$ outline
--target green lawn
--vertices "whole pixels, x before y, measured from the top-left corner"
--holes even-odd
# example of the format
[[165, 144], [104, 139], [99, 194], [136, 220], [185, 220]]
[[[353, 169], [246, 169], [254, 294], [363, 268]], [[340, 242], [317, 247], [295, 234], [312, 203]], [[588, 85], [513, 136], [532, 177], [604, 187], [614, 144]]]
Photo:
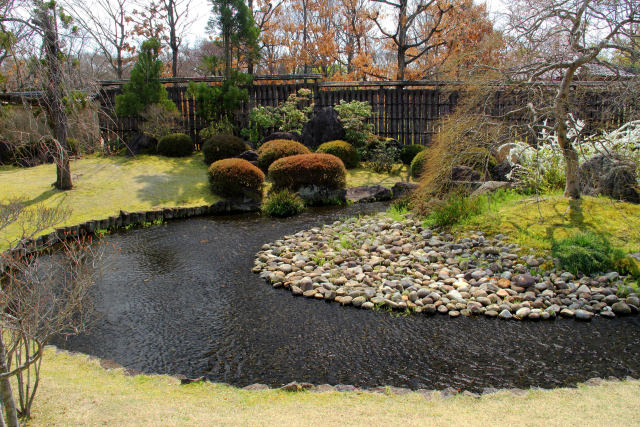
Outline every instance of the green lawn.
[[[214, 203], [220, 199], [210, 192], [207, 181], [207, 170], [200, 153], [187, 158], [170, 158], [159, 156], [138, 156], [134, 158], [90, 156], [70, 162], [75, 188], [64, 192], [56, 190], [51, 185], [55, 180], [55, 165], [43, 165], [31, 168], [0, 167], [0, 203], [15, 198], [21, 198], [30, 206], [41, 204], [48, 207], [61, 206], [70, 209], [70, 215], [62, 225], [71, 225], [94, 219], [101, 219], [117, 214], [121, 210], [130, 211], [149, 210], [162, 207], [187, 207]], [[348, 170], [347, 184], [350, 187], [364, 185], [380, 184], [389, 187], [406, 177], [406, 169], [399, 166], [390, 174], [379, 174], [363, 169]], [[0, 232], [0, 250], [7, 248], [7, 240], [13, 240], [20, 235], [20, 227], [13, 225]]]
[[42, 367], [42, 379], [29, 425], [143, 425], [147, 426], [164, 425], [322, 426], [329, 425], [404, 426], [443, 425], [551, 425], [637, 425], [640, 421], [637, 400], [640, 390], [640, 381], [609, 382], [597, 387], [580, 386], [574, 389], [530, 390], [520, 397], [506, 391], [481, 397], [457, 396], [445, 399], [437, 395], [429, 399], [418, 393], [395, 395], [368, 393], [307, 392], [293, 393], [276, 390], [252, 391], [208, 383], [195, 383], [183, 386], [175, 378], [159, 375], [126, 376], [121, 369], [107, 371], [101, 368], [98, 362], [82, 355], [72, 355], [47, 348]]

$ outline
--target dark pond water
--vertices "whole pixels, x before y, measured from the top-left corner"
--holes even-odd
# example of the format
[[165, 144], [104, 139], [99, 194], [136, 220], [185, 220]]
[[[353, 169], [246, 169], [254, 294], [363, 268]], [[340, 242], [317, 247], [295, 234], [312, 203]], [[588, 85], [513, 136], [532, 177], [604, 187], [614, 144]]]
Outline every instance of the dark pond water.
[[287, 290], [274, 289], [251, 272], [254, 256], [262, 244], [290, 233], [351, 215], [385, 209], [383, 204], [371, 204], [338, 209], [317, 210], [289, 220], [273, 220], [251, 215], [184, 220], [153, 228], [128, 231], [107, 238], [122, 250], [105, 257], [105, 270], [96, 290], [96, 304], [102, 315], [90, 333], [57, 345], [109, 359], [144, 372], [182, 374], [189, 377], [208, 376], [211, 380], [242, 386], [257, 382], [278, 386], [293, 380], [315, 383], [348, 384], [365, 387], [388, 385], [416, 388], [441, 389], [451, 386], [476, 391], [486, 387], [550, 387], [571, 385], [592, 377], [627, 376], [640, 377], [640, 321], [636, 318], [607, 320], [597, 319], [588, 324], [567, 320], [551, 322], [508, 322], [475, 317], [450, 319], [446, 316], [397, 316], [292, 296]]

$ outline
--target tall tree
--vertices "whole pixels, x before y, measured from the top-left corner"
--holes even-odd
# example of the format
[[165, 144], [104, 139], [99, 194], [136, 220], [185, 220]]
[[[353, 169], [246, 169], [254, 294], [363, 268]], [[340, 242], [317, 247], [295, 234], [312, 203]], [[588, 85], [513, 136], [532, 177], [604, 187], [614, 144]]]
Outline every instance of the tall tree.
[[189, 30], [194, 21], [191, 15], [191, 0], [162, 0], [162, 5], [169, 35], [168, 36], [168, 43], [171, 50], [171, 69], [173, 78], [178, 76], [178, 69], [179, 51], [185, 35]]
[[571, 87], [577, 72], [589, 64], [609, 65], [603, 54], [619, 51], [637, 56], [637, 44], [623, 42], [637, 36], [634, 32], [640, 22], [640, 3], [636, 0], [513, 0], [509, 6], [508, 19], [508, 31], [514, 42], [513, 50], [521, 55], [521, 64], [514, 73], [518, 81], [526, 80], [528, 87], [540, 93], [540, 84], [552, 79], [558, 82], [552, 102], [529, 103], [533, 116], [550, 118], [553, 124], [548, 126], [543, 123], [537, 124], [539, 129], [554, 130], [566, 164], [565, 196], [574, 199], [580, 198], [578, 155], [568, 132]]
[[[442, 23], [446, 14], [453, 10], [453, 3], [441, 0], [430, 0], [417, 2], [410, 0], [400, 0], [396, 2], [388, 0], [372, 0], [382, 5], [372, 16], [372, 18], [379, 30], [395, 47], [397, 68], [396, 75], [396, 80], [404, 80], [407, 67], [428, 53], [446, 43], [437, 37], [441, 33], [447, 29]], [[387, 21], [391, 21], [391, 25], [387, 25]]]
[[132, 0], [102, 0], [95, 2], [87, 2], [83, 0], [67, 0], [65, 4], [67, 8], [74, 17], [74, 21], [84, 30], [88, 33], [112, 69], [117, 79], [122, 79], [127, 66], [131, 61], [135, 49], [132, 43], [132, 27], [130, 19]]
[[210, 31], [218, 33], [223, 47], [224, 74], [226, 79], [231, 78], [233, 67], [233, 61], [235, 57], [238, 62], [256, 57], [258, 53], [258, 48], [259, 30], [255, 24], [252, 13], [243, 0], [210, 0], [212, 5], [212, 11], [214, 16], [210, 19], [208, 27]]

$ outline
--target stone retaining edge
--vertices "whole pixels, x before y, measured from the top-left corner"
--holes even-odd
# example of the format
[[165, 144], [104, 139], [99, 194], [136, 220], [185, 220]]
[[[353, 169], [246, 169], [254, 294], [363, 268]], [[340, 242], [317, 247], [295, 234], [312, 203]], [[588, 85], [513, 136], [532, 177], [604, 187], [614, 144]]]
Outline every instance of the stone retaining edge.
[[[222, 200], [210, 205], [205, 205], [190, 207], [173, 207], [156, 209], [145, 211], [130, 212], [121, 210], [119, 214], [96, 220], [91, 220], [78, 224], [56, 228], [51, 232], [32, 239], [25, 239], [19, 242], [16, 246], [5, 251], [0, 255], [9, 257], [22, 256], [47, 249], [62, 241], [78, 237], [93, 235], [99, 230], [114, 231], [160, 220], [164, 221], [209, 215], [224, 215], [228, 214], [256, 212], [260, 210], [260, 203], [247, 199], [242, 200]], [[0, 260], [0, 272], [4, 269]]]

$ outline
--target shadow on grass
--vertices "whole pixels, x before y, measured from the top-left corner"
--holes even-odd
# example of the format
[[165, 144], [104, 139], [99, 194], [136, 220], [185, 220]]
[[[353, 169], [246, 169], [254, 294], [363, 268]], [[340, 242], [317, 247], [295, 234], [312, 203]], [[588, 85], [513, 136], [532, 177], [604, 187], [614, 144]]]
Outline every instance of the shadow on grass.
[[163, 163], [163, 168], [154, 173], [152, 164], [146, 164], [149, 173], [135, 176], [133, 180], [144, 185], [137, 190], [137, 198], [141, 201], [146, 201], [153, 205], [174, 204], [189, 204], [194, 199], [204, 198], [213, 200], [213, 195], [202, 188], [207, 186], [206, 167], [202, 161], [202, 156], [192, 156], [188, 158], [170, 158], [162, 157]]

